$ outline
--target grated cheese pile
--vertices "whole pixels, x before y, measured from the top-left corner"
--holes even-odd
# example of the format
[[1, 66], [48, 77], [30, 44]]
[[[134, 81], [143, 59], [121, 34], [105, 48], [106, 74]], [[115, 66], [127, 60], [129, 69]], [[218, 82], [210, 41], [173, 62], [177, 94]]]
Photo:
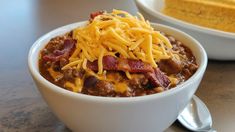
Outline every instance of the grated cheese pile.
[[[118, 10], [114, 10], [110, 13], [104, 13], [95, 17], [92, 21], [85, 26], [77, 28], [73, 30], [73, 38], [77, 40], [76, 48], [72, 55], [69, 59], [70, 62], [61, 69], [63, 70], [71, 67], [82, 68], [87, 70], [86, 64], [88, 60], [92, 62], [98, 59], [98, 75], [104, 74], [102, 60], [103, 56], [110, 55], [115, 56], [116, 53], [118, 53], [124, 58], [128, 58], [132, 59], [141, 60], [152, 65], [153, 67], [157, 67], [156, 61], [157, 63], [162, 59], [167, 59], [176, 55], [172, 53], [172, 46], [168, 39], [164, 36], [158, 31], [154, 31], [149, 22], [150, 21], [146, 21], [142, 15], [138, 13], [138, 17], [132, 15], [124, 11]], [[128, 78], [130, 78], [130, 74], [126, 73]]]

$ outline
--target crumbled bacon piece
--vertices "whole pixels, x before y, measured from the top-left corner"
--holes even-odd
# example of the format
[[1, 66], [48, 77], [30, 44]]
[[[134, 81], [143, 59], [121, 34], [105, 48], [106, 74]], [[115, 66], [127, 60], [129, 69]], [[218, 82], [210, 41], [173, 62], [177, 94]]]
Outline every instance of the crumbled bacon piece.
[[66, 39], [64, 42], [64, 46], [62, 50], [55, 50], [54, 52], [47, 55], [45, 55], [44, 54], [43, 59], [47, 61], [51, 61], [55, 62], [60, 60], [62, 58], [67, 58], [71, 52], [74, 47], [74, 46], [76, 42], [76, 40], [72, 39]]
[[165, 89], [169, 86], [170, 82], [169, 78], [158, 68], [156, 68], [155, 67], [154, 72], [147, 72], [145, 75], [149, 80], [154, 87], [161, 87], [165, 88]]
[[182, 71], [183, 67], [182, 61], [181, 63], [179, 60], [172, 58], [169, 59], [162, 59], [159, 63], [158, 65], [161, 71], [163, 71], [169, 74], [176, 74]]
[[90, 14], [90, 19], [92, 19], [93, 20], [96, 16], [101, 15], [105, 12], [103, 11], [96, 11], [98, 12], [94, 12]]
[[[125, 59], [117, 59], [116, 57], [110, 56], [104, 56], [103, 59], [103, 69], [105, 70], [122, 71], [127, 71], [133, 73], [137, 73], [152, 72], [153, 70], [153, 69], [150, 64], [145, 63], [139, 60]], [[98, 62], [97, 60], [93, 62], [88, 62], [87, 65], [88, 68], [94, 71], [98, 71]]]
[[[103, 69], [106, 70], [117, 70], [117, 59], [115, 57], [108, 55], [106, 56], [104, 56], [103, 59]], [[97, 60], [93, 62], [88, 61], [87, 63], [87, 67], [92, 70], [94, 71], [98, 71], [98, 62]]]
[[128, 60], [128, 64], [129, 64], [131, 70], [129, 71], [136, 73], [141, 73], [149, 71], [153, 71], [153, 69], [151, 65], [138, 60]]

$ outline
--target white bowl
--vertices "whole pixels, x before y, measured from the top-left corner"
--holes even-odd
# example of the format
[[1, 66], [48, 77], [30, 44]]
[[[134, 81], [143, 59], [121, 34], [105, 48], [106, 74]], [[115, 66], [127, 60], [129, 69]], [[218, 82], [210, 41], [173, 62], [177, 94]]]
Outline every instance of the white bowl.
[[161, 93], [138, 97], [113, 98], [111, 97], [99, 97], [76, 93], [61, 88], [49, 82], [40, 75], [38, 67], [38, 63], [40, 50], [45, 46], [50, 39], [56, 36], [61, 35], [79, 26], [84, 26], [85, 22], [79, 22], [59, 28], [48, 33], [40, 38], [34, 43], [29, 51], [28, 60], [29, 69], [38, 89], [49, 106], [56, 116], [73, 131], [86, 132], [161, 132], [170, 126], [176, 119], [178, 115], [190, 100], [198, 87], [206, 68], [207, 62], [207, 56], [202, 46], [194, 39], [188, 35], [178, 30], [163, 25], [155, 24], [151, 25], [158, 30], [173, 36], [182, 42], [191, 49], [196, 58], [199, 67], [195, 74], [187, 81], [173, 89]]
[[167, 25], [172, 26], [181, 30], [189, 34], [194, 37], [202, 44], [206, 51], [210, 59], [223, 60], [235, 60], [235, 33], [231, 33], [212, 29], [200, 26], [199, 26], [185, 22], [166, 15], [161, 12], [164, 6], [164, 0], [135, 0], [137, 6], [139, 10], [144, 16], [144, 17], [153, 22], [156, 22]]

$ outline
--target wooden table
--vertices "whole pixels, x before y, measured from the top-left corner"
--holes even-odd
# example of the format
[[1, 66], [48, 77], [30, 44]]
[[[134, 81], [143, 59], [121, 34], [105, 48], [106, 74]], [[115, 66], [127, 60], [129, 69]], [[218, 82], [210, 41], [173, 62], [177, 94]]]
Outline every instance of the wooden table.
[[[30, 47], [37, 38], [55, 28], [71, 23], [87, 19], [90, 12], [98, 10], [110, 10], [114, 8], [126, 10], [131, 13], [136, 13], [137, 9], [133, 1], [128, 0], [124, 1], [112, 0], [87, 0], [86, 2], [81, 0], [69, 0], [65, 1], [59, 0], [17, 0], [2, 0], [0, 4], [0, 132], [30, 131], [53, 131], [64, 132], [69, 131], [50, 111], [37, 90], [27, 68], [27, 55]], [[207, 70], [200, 86], [196, 94], [199, 97], [204, 101], [210, 110], [213, 117], [213, 127], [220, 132], [231, 132], [235, 130], [235, 83], [234, 79], [235, 73], [235, 62], [209, 61]], [[165, 131], [169, 132], [177, 132], [188, 131], [176, 122], [170, 128]]]

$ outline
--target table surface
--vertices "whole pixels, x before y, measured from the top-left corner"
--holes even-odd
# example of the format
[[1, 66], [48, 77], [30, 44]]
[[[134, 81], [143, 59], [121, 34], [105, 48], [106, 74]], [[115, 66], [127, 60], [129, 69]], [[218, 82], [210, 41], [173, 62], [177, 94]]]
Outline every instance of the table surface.
[[[27, 55], [30, 47], [37, 38], [55, 28], [75, 22], [85, 20], [87, 19], [90, 12], [98, 10], [107, 10], [109, 11], [114, 8], [118, 9], [122, 9], [135, 14], [137, 10], [136, 6], [132, 0], [119, 1], [115, 0], [99, 0], [98, 2], [95, 0], [69, 0], [65, 1], [59, 0], [20, 0], [16, 1], [12, 0], [1, 0], [0, 9], [0, 91], [0, 132], [29, 131], [52, 131], [65, 132], [69, 131], [53, 114], [43, 100], [36, 88], [27, 68]], [[235, 83], [234, 79], [235, 71], [235, 62], [213, 61], [210, 60], [204, 77], [196, 95], [202, 99], [208, 107], [213, 117], [213, 127], [220, 132], [229, 132], [235, 130]], [[165, 132], [181, 132], [187, 131], [177, 121]]]

